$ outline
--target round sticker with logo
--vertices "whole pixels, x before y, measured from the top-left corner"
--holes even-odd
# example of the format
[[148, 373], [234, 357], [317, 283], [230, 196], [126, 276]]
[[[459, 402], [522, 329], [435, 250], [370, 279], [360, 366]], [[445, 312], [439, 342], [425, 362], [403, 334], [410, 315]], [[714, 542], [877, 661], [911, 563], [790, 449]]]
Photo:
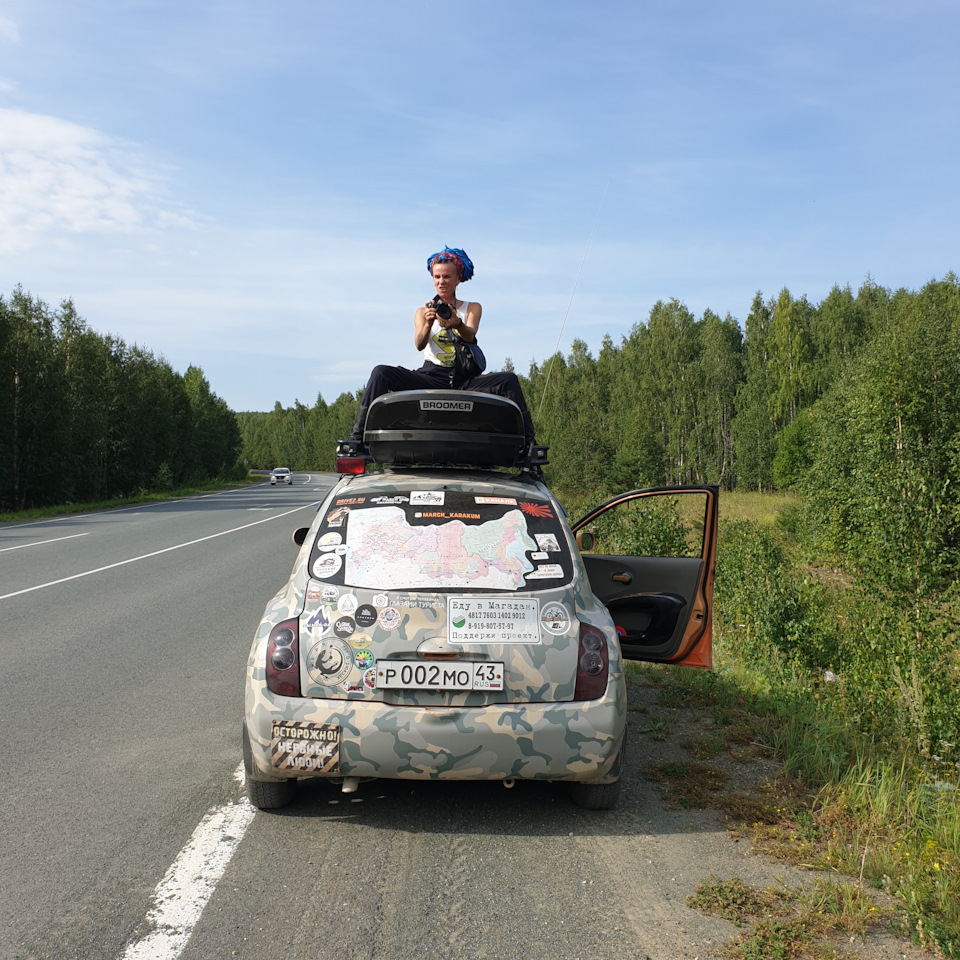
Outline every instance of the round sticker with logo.
[[338, 599], [337, 608], [340, 613], [348, 615], [352, 615], [356, 610], [358, 606], [358, 601], [356, 597], [351, 594], [345, 594]]
[[366, 687], [370, 689], [374, 689], [376, 685], [376, 667], [372, 667], [366, 671], [363, 676], [363, 682]]
[[341, 641], [331, 638], [314, 645], [309, 652], [307, 660], [308, 671], [312, 679], [318, 684], [331, 686], [341, 684], [352, 670], [354, 665], [352, 653], [347, 645]]
[[391, 607], [387, 607], [380, 611], [378, 618], [378, 624], [382, 630], [391, 631], [396, 629], [400, 626], [401, 620], [401, 613], [395, 608]]
[[357, 650], [365, 649], [370, 647], [372, 640], [371, 636], [367, 633], [360, 632], [354, 634], [349, 638], [349, 642], [352, 647]]
[[336, 574], [340, 569], [342, 565], [342, 556], [330, 553], [319, 556], [313, 565], [312, 574], [318, 579], [326, 579]]
[[322, 535], [318, 540], [317, 544], [319, 549], [324, 552], [332, 550], [342, 543], [342, 535], [338, 532], [329, 532]]
[[549, 602], [541, 609], [540, 618], [541, 625], [548, 633], [559, 636], [568, 632], [571, 624], [570, 614], [565, 606], [558, 602]]
[[367, 649], [363, 649], [356, 652], [354, 659], [355, 665], [360, 670], [366, 670], [373, 666], [374, 662], [374, 657], [371, 651]]
[[354, 615], [357, 625], [364, 629], [368, 629], [376, 623], [377, 619], [377, 610], [372, 606], [368, 604], [363, 604], [357, 608]]
[[307, 587], [306, 594], [306, 599], [310, 602], [319, 602], [322, 598], [323, 591], [319, 586], [311, 585]]
[[321, 598], [322, 602], [326, 604], [331, 605], [335, 603], [339, 596], [339, 590], [336, 586], [328, 585], [323, 587]]
[[380, 608], [388, 606], [388, 599], [387, 595], [381, 594], [374, 596], [373, 601], [374, 606]]
[[355, 632], [355, 622], [350, 616], [341, 616], [336, 619], [333, 629], [336, 636], [342, 639], [350, 637]]

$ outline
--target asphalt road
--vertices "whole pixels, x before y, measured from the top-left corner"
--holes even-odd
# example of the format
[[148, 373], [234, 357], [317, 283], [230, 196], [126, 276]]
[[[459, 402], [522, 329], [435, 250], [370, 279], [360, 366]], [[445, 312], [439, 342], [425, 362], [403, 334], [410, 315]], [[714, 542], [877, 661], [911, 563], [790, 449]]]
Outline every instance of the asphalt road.
[[561, 785], [371, 782], [350, 796], [324, 784], [302, 787], [293, 805], [279, 813], [253, 812], [238, 780], [243, 677], [247, 650], [265, 605], [287, 578], [296, 554], [290, 532], [309, 522], [332, 477], [297, 474], [294, 487], [261, 485], [181, 501], [0, 528], [0, 772], [0, 960], [216, 960], [236, 957], [263, 960], [473, 960], [510, 957], [669, 960], [711, 956], [737, 930], [687, 907], [686, 899], [709, 873], [766, 886], [785, 874], [731, 841], [711, 812], [668, 810], [641, 772], [655, 744], [632, 722], [621, 807], [613, 812], [588, 812], [572, 805]]
[[208, 809], [241, 794], [233, 774], [240, 760], [239, 737], [245, 657], [265, 604], [286, 579], [296, 554], [290, 531], [309, 522], [333, 475], [297, 475], [294, 486], [257, 485], [214, 495], [0, 528], [0, 708], [2, 791], [0, 821], [0, 958], [109, 958], [117, 956], [145, 914], [157, 884]]

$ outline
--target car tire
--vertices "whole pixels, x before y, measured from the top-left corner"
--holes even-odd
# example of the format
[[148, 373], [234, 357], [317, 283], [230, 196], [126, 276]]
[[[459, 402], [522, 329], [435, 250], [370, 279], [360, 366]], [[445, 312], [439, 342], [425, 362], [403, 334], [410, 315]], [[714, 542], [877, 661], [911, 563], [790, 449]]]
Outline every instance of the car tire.
[[617, 777], [616, 781], [609, 783], [600, 783], [578, 782], [570, 784], [571, 797], [576, 804], [586, 809], [595, 810], [611, 810], [616, 808], [619, 802], [626, 745], [625, 741], [621, 746], [611, 770]]
[[261, 781], [252, 779], [250, 773], [254, 768], [251, 745], [245, 721], [242, 727], [242, 750], [246, 792], [252, 805], [261, 810], [273, 810], [282, 808], [290, 803], [294, 795], [296, 780], [290, 779], [275, 781]]
[[252, 805], [261, 810], [275, 810], [287, 806], [293, 799], [296, 780], [266, 781], [257, 781], [245, 778], [247, 794]]
[[621, 783], [618, 779], [615, 783], [607, 784], [575, 783], [571, 785], [571, 797], [578, 806], [591, 810], [611, 810], [616, 808], [619, 802]]

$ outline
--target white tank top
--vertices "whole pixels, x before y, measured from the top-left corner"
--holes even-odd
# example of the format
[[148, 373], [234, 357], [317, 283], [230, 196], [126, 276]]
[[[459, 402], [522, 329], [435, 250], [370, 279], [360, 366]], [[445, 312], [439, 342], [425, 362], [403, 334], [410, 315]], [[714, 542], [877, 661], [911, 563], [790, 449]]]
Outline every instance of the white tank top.
[[[455, 362], [454, 338], [459, 336], [453, 329], [448, 330], [438, 326], [429, 337], [425, 349], [425, 360], [437, 364], [443, 367], [452, 367]], [[470, 303], [465, 301], [456, 311], [458, 318], [465, 323], [467, 318], [467, 309]]]

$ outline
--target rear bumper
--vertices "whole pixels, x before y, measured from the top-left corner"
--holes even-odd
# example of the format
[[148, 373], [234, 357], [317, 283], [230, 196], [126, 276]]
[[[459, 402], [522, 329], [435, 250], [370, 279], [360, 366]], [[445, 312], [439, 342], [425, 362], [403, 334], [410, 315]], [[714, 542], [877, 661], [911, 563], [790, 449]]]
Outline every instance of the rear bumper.
[[[608, 697], [587, 702], [517, 704], [498, 704], [485, 707], [414, 707], [355, 701], [261, 697], [245, 720], [249, 742], [247, 776], [254, 780], [346, 777], [431, 780], [487, 780], [508, 779], [602, 781], [612, 768], [625, 731], [625, 700], [622, 678], [608, 684]], [[275, 738], [274, 720], [297, 725], [304, 735], [303, 744], [283, 739], [283, 725]], [[336, 739], [336, 758], [327, 750], [321, 763], [310, 756]], [[311, 748], [310, 735], [318, 735], [322, 726], [323, 747]]]

